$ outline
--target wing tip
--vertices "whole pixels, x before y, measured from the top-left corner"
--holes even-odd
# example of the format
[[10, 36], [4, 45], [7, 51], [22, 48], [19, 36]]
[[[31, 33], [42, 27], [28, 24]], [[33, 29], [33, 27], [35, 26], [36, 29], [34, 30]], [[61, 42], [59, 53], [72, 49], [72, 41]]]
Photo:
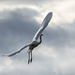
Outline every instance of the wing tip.
[[4, 57], [9, 57], [9, 55], [1, 55]]
[[49, 14], [53, 14], [53, 12], [49, 12]]

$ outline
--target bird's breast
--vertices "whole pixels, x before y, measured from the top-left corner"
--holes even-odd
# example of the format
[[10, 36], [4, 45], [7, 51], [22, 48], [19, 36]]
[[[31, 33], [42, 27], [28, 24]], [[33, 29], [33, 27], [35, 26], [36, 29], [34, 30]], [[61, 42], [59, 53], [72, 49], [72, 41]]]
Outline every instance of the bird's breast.
[[37, 44], [33, 44], [29, 46], [29, 50], [33, 50], [34, 48], [38, 46]]

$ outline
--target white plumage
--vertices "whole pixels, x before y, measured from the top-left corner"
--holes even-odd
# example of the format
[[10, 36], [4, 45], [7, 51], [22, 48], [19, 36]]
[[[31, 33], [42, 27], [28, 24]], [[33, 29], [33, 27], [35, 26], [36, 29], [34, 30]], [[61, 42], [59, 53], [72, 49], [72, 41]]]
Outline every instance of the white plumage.
[[52, 17], [52, 12], [51, 12], [49, 13], [48, 13], [46, 17], [44, 19], [42, 23], [40, 28], [39, 29], [36, 33], [35, 36], [34, 36], [32, 41], [37, 41], [38, 38], [43, 31], [47, 26]]

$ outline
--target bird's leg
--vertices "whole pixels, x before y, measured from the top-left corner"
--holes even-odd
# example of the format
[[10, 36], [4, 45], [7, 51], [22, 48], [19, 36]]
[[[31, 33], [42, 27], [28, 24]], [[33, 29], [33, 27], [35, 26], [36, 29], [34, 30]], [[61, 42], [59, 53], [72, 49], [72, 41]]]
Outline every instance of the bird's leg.
[[31, 63], [32, 61], [32, 50], [31, 52]]
[[28, 53], [28, 65], [30, 62], [30, 50]]

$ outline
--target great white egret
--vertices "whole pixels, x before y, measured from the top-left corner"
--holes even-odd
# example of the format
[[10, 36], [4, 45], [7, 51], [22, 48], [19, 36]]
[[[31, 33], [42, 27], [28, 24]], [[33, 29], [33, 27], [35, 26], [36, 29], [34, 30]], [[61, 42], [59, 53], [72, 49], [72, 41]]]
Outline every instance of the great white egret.
[[[43, 31], [47, 26], [52, 17], [52, 12], [49, 12], [43, 21], [40, 28], [38, 30], [33, 38], [31, 43], [23, 47], [19, 50], [9, 54], [5, 54], [4, 56], [6, 56], [10, 57], [18, 53], [19, 53], [27, 47], [29, 46], [28, 53], [28, 65], [31, 61], [32, 63], [32, 50], [36, 47], [42, 42], [42, 38], [41, 37], [44, 35], [42, 33]], [[37, 41], [40, 36], [40, 40], [39, 42]]]

